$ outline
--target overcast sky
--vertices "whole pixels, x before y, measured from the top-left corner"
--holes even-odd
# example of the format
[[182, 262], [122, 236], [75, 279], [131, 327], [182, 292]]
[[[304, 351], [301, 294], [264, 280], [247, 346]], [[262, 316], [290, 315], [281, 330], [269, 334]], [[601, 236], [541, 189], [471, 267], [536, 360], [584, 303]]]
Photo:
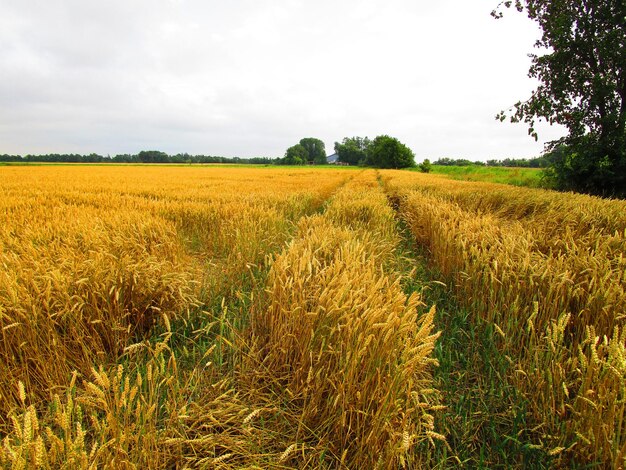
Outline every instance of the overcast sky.
[[94, 152], [109, 155], [155, 149], [167, 152], [231, 156], [282, 156], [287, 148], [306, 136], [322, 138], [330, 154], [334, 143], [346, 136], [394, 135], [413, 149], [416, 159], [446, 157], [478, 159], [537, 156], [545, 142], [562, 136], [561, 129], [539, 126], [539, 143], [528, 137], [525, 125], [496, 122], [494, 114], [529, 96], [534, 84], [527, 76], [533, 44], [540, 32], [525, 16], [512, 10], [498, 22], [489, 15], [499, 0], [271, 0], [54, 0], [0, 0], [0, 153]]

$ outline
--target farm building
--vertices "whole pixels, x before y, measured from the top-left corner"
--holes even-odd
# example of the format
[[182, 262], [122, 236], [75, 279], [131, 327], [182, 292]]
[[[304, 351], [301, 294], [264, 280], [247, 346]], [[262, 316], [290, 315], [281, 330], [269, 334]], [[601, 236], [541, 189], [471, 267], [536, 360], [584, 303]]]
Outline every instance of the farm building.
[[338, 159], [338, 155], [339, 154], [335, 153], [334, 154], [327, 156], [327, 163], [329, 164], [336, 165], [347, 166], [348, 164], [344, 162], [340, 162]]

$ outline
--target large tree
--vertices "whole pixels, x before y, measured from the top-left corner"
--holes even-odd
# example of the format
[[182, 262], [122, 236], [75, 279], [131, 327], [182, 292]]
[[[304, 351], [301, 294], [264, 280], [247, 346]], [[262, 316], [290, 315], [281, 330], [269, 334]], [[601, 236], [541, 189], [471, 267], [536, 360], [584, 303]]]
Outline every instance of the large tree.
[[626, 195], [626, 2], [622, 0], [517, 0], [502, 2], [492, 14], [497, 18], [502, 17], [503, 7], [514, 7], [540, 25], [542, 36], [535, 44], [541, 53], [530, 55], [532, 62], [528, 75], [540, 82], [528, 100], [516, 103], [508, 112], [502, 112], [497, 116], [502, 121], [509, 115], [512, 122], [525, 122], [529, 128], [528, 132], [536, 139], [535, 120], [542, 119], [565, 126], [569, 132], [567, 136], [548, 145], [552, 166], [552, 175], [560, 188], [606, 195]]
[[334, 149], [338, 156], [338, 161], [352, 165], [357, 165], [364, 162], [366, 159], [368, 148], [371, 142], [368, 137], [363, 138], [359, 137], [353, 137], [351, 138], [345, 137], [341, 143], [335, 141]]
[[316, 138], [308, 137], [300, 140], [299, 144], [305, 148], [307, 152], [308, 156], [307, 158], [309, 163], [322, 164], [327, 164], [325, 145], [321, 140]]
[[368, 147], [366, 162], [367, 165], [382, 168], [403, 168], [415, 166], [414, 157], [412, 150], [395, 138], [386, 135], [382, 135], [375, 138]]
[[301, 144], [297, 144], [287, 149], [285, 156], [281, 163], [288, 165], [299, 165], [306, 164], [308, 160], [308, 153], [305, 147]]

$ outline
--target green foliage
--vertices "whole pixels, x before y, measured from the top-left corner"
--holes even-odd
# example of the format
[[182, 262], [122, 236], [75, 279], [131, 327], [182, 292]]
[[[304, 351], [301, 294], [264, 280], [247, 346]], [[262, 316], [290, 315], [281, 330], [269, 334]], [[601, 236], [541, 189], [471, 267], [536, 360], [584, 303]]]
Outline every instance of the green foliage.
[[462, 166], [476, 166], [499, 167], [524, 168], [544, 168], [548, 166], [548, 160], [545, 155], [528, 159], [526, 158], [516, 159], [512, 158], [496, 159], [490, 159], [485, 162], [479, 161], [471, 161], [463, 158], [457, 159], [446, 157], [440, 158], [432, 163], [433, 165], [444, 166], [453, 166], [457, 167]]
[[374, 139], [368, 149], [366, 161], [367, 165], [380, 168], [405, 168], [415, 166], [414, 159], [414, 155], [410, 148], [403, 144], [398, 139], [385, 135], [381, 135]]
[[463, 166], [480, 165], [484, 165], [484, 163], [479, 161], [473, 162], [467, 159], [459, 158], [461, 159], [457, 159], [446, 157], [442, 157], [444, 158], [440, 158], [434, 162], [434, 165], [447, 166]]
[[338, 161], [344, 163], [351, 165], [358, 165], [364, 163], [366, 159], [368, 149], [371, 143], [370, 138], [355, 137], [349, 138], [347, 137], [343, 139], [342, 143], [335, 142], [334, 149], [338, 156]]
[[129, 154], [118, 154], [112, 157], [108, 155], [104, 156], [94, 153], [86, 155], [74, 154], [58, 154], [24, 155], [26, 156], [4, 154], [0, 156], [0, 162], [23, 163], [175, 163], [179, 164], [192, 163], [196, 164], [211, 163], [250, 164], [259, 164], [268, 165], [274, 163], [274, 159], [266, 157], [255, 157], [247, 158], [198, 155], [191, 155], [187, 153], [180, 153], [172, 156], [160, 151], [143, 151], [138, 154], [133, 155]]
[[288, 148], [282, 161], [283, 164], [288, 165], [302, 165], [307, 163], [308, 159], [308, 153], [305, 147], [301, 144], [297, 144]]
[[429, 159], [425, 159], [419, 166], [420, 171], [424, 173], [430, 173], [432, 169], [432, 167], [431, 163]]
[[528, 159], [526, 158], [518, 159], [506, 158], [501, 160], [497, 159], [493, 159], [487, 160], [486, 164], [487, 166], [504, 167], [527, 168], [544, 168], [548, 165], [548, 161], [545, 155]]
[[309, 163], [320, 164], [327, 164], [326, 155], [325, 144], [321, 140], [316, 138], [309, 137], [301, 139], [299, 143], [307, 152], [307, 160]]
[[592, 136], [585, 136], [574, 144], [568, 145], [559, 145], [547, 154], [551, 166], [546, 171], [546, 176], [553, 186], [565, 190], [579, 191], [593, 194], [626, 197], [626, 158], [623, 151], [617, 160], [613, 159]]
[[[514, 4], [517, 11], [525, 11], [530, 19], [538, 23], [543, 35], [534, 45], [546, 53], [530, 55], [532, 62], [528, 75], [538, 80], [539, 85], [527, 101], [516, 103], [509, 116], [512, 122], [526, 122], [530, 135], [537, 139], [535, 128], [536, 118], [565, 126], [569, 132], [567, 136], [550, 144], [552, 162], [551, 173], [554, 181], [560, 188], [602, 195], [626, 196], [626, 23], [626, 2], [613, 0], [516, 0]], [[502, 112], [496, 117], [503, 121], [508, 113]], [[492, 16], [501, 17], [502, 11], [494, 11]], [[501, 3], [509, 8], [514, 2], [508, 1]]]
[[153, 150], [148, 151], [143, 151], [139, 152], [138, 157], [139, 162], [144, 163], [166, 163], [169, 161], [169, 157], [165, 152]]
[[311, 164], [327, 164], [326, 157], [325, 145], [320, 139], [309, 137], [301, 139], [299, 143], [293, 146], [288, 148], [283, 159], [281, 159], [276, 163], [286, 165], [304, 165], [308, 163]]

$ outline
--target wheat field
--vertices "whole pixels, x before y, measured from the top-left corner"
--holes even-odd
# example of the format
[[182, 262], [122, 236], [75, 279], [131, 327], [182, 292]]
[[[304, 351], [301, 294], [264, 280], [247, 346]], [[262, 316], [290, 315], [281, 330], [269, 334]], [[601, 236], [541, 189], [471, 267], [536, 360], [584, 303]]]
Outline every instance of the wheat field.
[[474, 319], [493, 326], [500, 335], [499, 347], [513, 364], [510, 381], [525, 395], [538, 433], [536, 445], [545, 448], [549, 454], [557, 457], [554, 466], [570, 462], [595, 463], [607, 468], [623, 468], [626, 457], [626, 438], [624, 418], [626, 393], [626, 349], [624, 327], [626, 307], [626, 202], [486, 183], [467, 183], [431, 176], [384, 172], [385, 185], [417, 240], [428, 248], [432, 261], [454, 285], [459, 300], [467, 306]]
[[[433, 312], [423, 307], [416, 293], [407, 298], [401, 288], [392, 253], [397, 242], [394, 216], [373, 173], [324, 170], [116, 167], [61, 167], [2, 168], [0, 222], [0, 314], [3, 339], [0, 348], [2, 465], [11, 468], [230, 468], [255, 465], [265, 468], [364, 466], [391, 468], [417, 461], [411, 450], [416, 441], [432, 439], [433, 419], [428, 410], [435, 401], [429, 389], [430, 354], [436, 335], [432, 330]], [[363, 284], [359, 291], [347, 289], [356, 282]]]
[[[534, 439], [528, 445], [541, 450], [549, 467], [595, 464], [610, 468], [625, 467], [626, 334], [624, 330], [626, 267], [626, 202], [492, 184], [463, 182], [413, 172], [318, 168], [235, 168], [215, 166], [64, 166], [0, 167], [0, 439], [1, 468], [155, 468], [350, 468], [454, 468], [464, 466], [440, 418], [449, 405], [434, 379], [446, 330], [436, 305], [426, 302], [422, 286], [432, 282], [451, 285], [452, 300], [468, 311], [471, 323], [496, 332], [496, 348], [511, 365], [503, 381], [520, 393], [526, 405], [525, 419]], [[442, 278], [426, 279], [420, 263], [435, 267]], [[426, 254], [424, 260], [407, 248], [410, 243]]]

